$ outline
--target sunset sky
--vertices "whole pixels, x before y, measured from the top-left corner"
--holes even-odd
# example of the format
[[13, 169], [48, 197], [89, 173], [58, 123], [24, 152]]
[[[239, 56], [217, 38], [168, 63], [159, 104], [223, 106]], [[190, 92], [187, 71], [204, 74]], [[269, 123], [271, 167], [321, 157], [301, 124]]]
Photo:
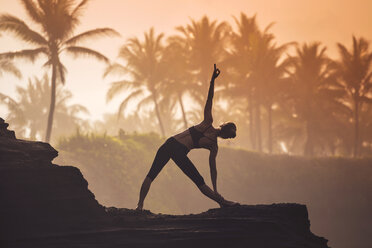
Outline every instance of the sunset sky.
[[[249, 16], [257, 14], [257, 21], [262, 29], [272, 22], [277, 23], [271, 30], [275, 35], [278, 43], [294, 41], [303, 42], [320, 41], [328, 47], [328, 53], [332, 58], [337, 58], [336, 42], [342, 43], [350, 48], [352, 35], [362, 36], [368, 40], [372, 40], [371, 18], [372, 0], [314, 0], [310, 1], [296, 0], [249, 0], [232, 0], [228, 1], [220, 0], [129, 0], [125, 1], [111, 0], [92, 0], [81, 19], [81, 25], [77, 28], [76, 34], [89, 29], [101, 27], [112, 27], [121, 34], [121, 38], [104, 38], [84, 44], [87, 46], [98, 50], [114, 60], [120, 47], [126, 39], [135, 36], [142, 38], [144, 32], [154, 26], [156, 33], [163, 32], [167, 35], [175, 34], [174, 27], [189, 24], [190, 18], [198, 20], [206, 14], [211, 20], [226, 21], [234, 26], [233, 16], [239, 17], [241, 11]], [[66, 86], [74, 95], [72, 103], [82, 104], [88, 108], [91, 114], [88, 118], [93, 119], [101, 119], [104, 112], [117, 112], [120, 97], [106, 105], [105, 95], [113, 78], [102, 79], [102, 73], [105, 66], [95, 60], [81, 59], [74, 60], [70, 58], [62, 56], [62, 59], [68, 70]], [[25, 87], [29, 76], [43, 76], [43, 71], [40, 66], [45, 62], [41, 59], [33, 65], [19, 61], [14, 62], [23, 73], [23, 79], [19, 80], [10, 75], [3, 75], [0, 79], [0, 92], [15, 97], [15, 89], [16, 85]], [[19, 1], [7, 0], [0, 0], [0, 12], [12, 14], [29, 23], [22, 6]], [[10, 33], [2, 33], [0, 40], [0, 52], [12, 51], [31, 47], [27, 44], [20, 42], [10, 37]], [[0, 111], [0, 117], [7, 117], [6, 109], [2, 107]], [[34, 25], [29, 25], [38, 30]]]

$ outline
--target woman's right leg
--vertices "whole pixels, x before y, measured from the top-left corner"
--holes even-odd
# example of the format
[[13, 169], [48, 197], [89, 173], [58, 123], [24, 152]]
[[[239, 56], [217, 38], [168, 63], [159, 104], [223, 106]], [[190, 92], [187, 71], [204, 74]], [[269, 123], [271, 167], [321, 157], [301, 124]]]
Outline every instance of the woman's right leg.
[[221, 195], [213, 191], [210, 187], [206, 185], [203, 178], [198, 171], [195, 166], [192, 162], [187, 156], [187, 155], [181, 152], [175, 152], [177, 153], [173, 154], [172, 158], [179, 168], [192, 180], [203, 194], [213, 200], [217, 202], [220, 206], [224, 206], [227, 202]]
[[203, 178], [198, 171], [195, 166], [192, 162], [187, 156], [187, 154], [180, 152], [175, 152], [172, 157], [172, 158], [179, 168], [194, 182], [199, 189], [204, 195], [218, 203], [221, 207], [233, 206], [237, 205], [237, 203], [225, 200], [220, 194], [214, 191], [208, 186], [205, 183]]
[[144, 201], [149, 190], [152, 182], [156, 177], [168, 161], [169, 161], [170, 157], [170, 151], [171, 147], [167, 140], [160, 148], [159, 148], [155, 157], [153, 163], [149, 172], [145, 178], [142, 184], [140, 192], [138, 204], [136, 209], [138, 210], [142, 210], [143, 208]]

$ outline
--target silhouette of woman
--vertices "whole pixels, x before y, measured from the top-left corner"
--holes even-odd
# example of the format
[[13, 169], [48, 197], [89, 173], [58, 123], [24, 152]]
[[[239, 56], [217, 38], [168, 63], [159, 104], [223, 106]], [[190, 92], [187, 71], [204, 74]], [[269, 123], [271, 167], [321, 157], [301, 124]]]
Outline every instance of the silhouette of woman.
[[[153, 181], [165, 165], [171, 158], [180, 168], [197, 186], [202, 193], [211, 199], [215, 201], [222, 207], [237, 205], [239, 204], [237, 203], [225, 200], [217, 191], [217, 181], [216, 158], [218, 150], [217, 137], [220, 137], [226, 139], [236, 137], [236, 126], [234, 123], [230, 122], [222, 124], [219, 128], [214, 128], [212, 125], [213, 121], [212, 114], [212, 102], [214, 94], [214, 81], [220, 75], [220, 71], [214, 63], [214, 69], [211, 80], [209, 89], [208, 96], [204, 110], [204, 119], [201, 123], [186, 130], [169, 138], [158, 150], [150, 170], [145, 179], [141, 187], [137, 210], [142, 210], [145, 198]], [[205, 184], [203, 177], [199, 173], [187, 155], [190, 150], [196, 148], [204, 148], [210, 150], [209, 163], [213, 190]]]

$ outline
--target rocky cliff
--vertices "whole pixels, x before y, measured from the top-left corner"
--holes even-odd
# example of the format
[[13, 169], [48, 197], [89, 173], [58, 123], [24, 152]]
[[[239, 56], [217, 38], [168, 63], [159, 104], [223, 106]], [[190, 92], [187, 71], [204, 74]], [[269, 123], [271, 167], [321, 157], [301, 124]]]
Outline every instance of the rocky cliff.
[[7, 130], [8, 125], [0, 118], [0, 240], [31, 236], [35, 234], [54, 232], [60, 230], [73, 229], [77, 229], [82, 225], [84, 226], [93, 219], [101, 217], [105, 215], [104, 207], [100, 205], [95, 199], [94, 195], [88, 190], [88, 183], [83, 177], [79, 169], [71, 166], [60, 166], [56, 165], [51, 162], [59, 153], [47, 143], [21, 140], [15, 138], [14, 132]]
[[77, 168], [70, 166], [58, 166], [51, 162], [59, 153], [47, 143], [20, 140], [15, 138], [14, 132], [7, 130], [8, 125], [0, 117], [0, 247], [176, 247], [327, 247], [327, 240], [311, 233], [306, 206], [297, 204], [282, 204], [247, 206], [221, 209], [212, 209], [200, 214], [179, 216], [156, 214], [146, 211], [139, 212], [127, 209], [105, 208], [96, 201], [94, 195], [88, 189], [88, 183]]

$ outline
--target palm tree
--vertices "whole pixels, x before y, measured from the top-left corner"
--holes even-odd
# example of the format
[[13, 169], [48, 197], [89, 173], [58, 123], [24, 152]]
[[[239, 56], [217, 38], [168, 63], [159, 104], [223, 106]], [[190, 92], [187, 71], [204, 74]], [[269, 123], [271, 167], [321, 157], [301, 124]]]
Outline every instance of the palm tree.
[[261, 94], [262, 97], [260, 101], [263, 105], [266, 110], [267, 115], [268, 133], [268, 141], [267, 139], [269, 153], [271, 154], [273, 150], [272, 143], [273, 145], [273, 135], [272, 131], [273, 121], [272, 115], [274, 104], [278, 109], [278, 104], [282, 98], [283, 86], [286, 83], [287, 79], [285, 76], [289, 62], [288, 60], [280, 61], [283, 53], [287, 48], [289, 44], [285, 44], [278, 47], [274, 44], [270, 44], [271, 39], [267, 39], [269, 40], [263, 42], [262, 53], [260, 53], [261, 59], [257, 69], [251, 74], [258, 73], [259, 80], [257, 80], [258, 85], [256, 87]]
[[258, 151], [262, 151], [261, 124], [261, 108], [265, 107], [268, 118], [268, 149], [271, 154], [272, 151], [272, 142], [273, 138], [272, 131], [272, 107], [278, 100], [281, 90], [281, 85], [288, 61], [280, 61], [283, 53], [291, 43], [278, 46], [274, 43], [274, 35], [268, 32], [272, 24], [268, 25], [262, 32], [258, 27], [256, 20], [256, 16], [248, 17], [242, 13], [239, 20], [234, 17], [238, 30], [232, 34], [231, 47], [226, 63], [232, 76], [233, 81], [230, 94], [235, 97], [247, 98], [248, 106], [250, 133], [252, 148], [255, 149], [257, 144]]
[[256, 32], [251, 41], [252, 48], [250, 51], [249, 65], [250, 69], [249, 80], [250, 80], [254, 90], [254, 97], [256, 117], [256, 129], [258, 146], [258, 150], [262, 151], [261, 130], [261, 106], [267, 111], [268, 133], [268, 147], [269, 153], [272, 153], [272, 142], [273, 138], [272, 131], [272, 113], [274, 104], [277, 103], [282, 92], [282, 86], [286, 79], [284, 77], [289, 63], [288, 60], [281, 60], [283, 54], [287, 47], [294, 43], [288, 43], [278, 46], [274, 43], [274, 35], [268, 32], [271, 26], [270, 24], [263, 32]]
[[364, 138], [363, 143], [359, 152], [360, 155], [364, 154], [366, 155], [371, 154], [372, 150], [372, 104], [364, 104], [361, 109], [360, 112], [360, 123], [363, 123], [363, 129], [361, 129], [361, 131], [360, 136]]
[[338, 64], [339, 78], [349, 96], [350, 102], [352, 103], [351, 110], [353, 114], [354, 133], [353, 150], [353, 155], [354, 157], [358, 156], [361, 142], [360, 139], [360, 111], [363, 103], [372, 103], [372, 99], [370, 96], [372, 85], [372, 52], [369, 51], [369, 42], [362, 38], [357, 39], [354, 35], [353, 37], [353, 45], [350, 51], [343, 45], [339, 43], [338, 44], [339, 53], [341, 58]]
[[256, 149], [256, 134], [254, 126], [254, 95], [255, 89], [252, 81], [250, 77], [252, 68], [251, 67], [251, 55], [257, 35], [258, 36], [260, 32], [254, 16], [250, 18], [243, 13], [241, 13], [240, 22], [235, 16], [234, 19], [238, 29], [237, 32], [232, 33], [231, 45], [227, 59], [225, 61], [227, 67], [232, 81], [231, 85], [227, 94], [234, 98], [238, 97], [240, 98], [247, 99], [249, 120], [249, 130], [252, 149]]
[[[18, 87], [16, 88], [17, 96], [16, 100], [1, 94], [0, 97], [6, 105], [9, 111], [9, 115], [7, 117], [8, 122], [12, 125], [18, 135], [29, 138], [33, 140], [39, 139], [45, 135], [45, 128], [48, 111], [49, 100], [44, 96], [49, 96], [51, 92], [50, 80], [46, 73], [41, 79], [35, 77], [32, 81], [30, 78], [27, 87], [28, 88]], [[76, 104], [72, 105], [67, 105], [67, 103], [72, 97], [72, 93], [62, 88], [58, 83], [56, 91], [55, 124], [58, 131], [55, 136], [64, 135], [82, 124], [82, 120], [77, 117], [78, 114], [83, 113], [88, 113], [88, 110], [84, 106]], [[27, 135], [27, 131], [29, 131], [29, 135]]]
[[161, 92], [167, 96], [164, 100], [171, 101], [170, 105], [173, 106], [178, 102], [181, 110], [184, 127], [186, 130], [188, 127], [188, 123], [186, 115], [186, 110], [184, 104], [183, 97], [187, 94], [190, 81], [190, 79], [192, 76], [188, 69], [187, 52], [186, 45], [182, 40], [177, 37], [172, 37], [168, 39], [169, 43], [165, 49], [163, 57], [162, 62], [167, 69], [165, 77], [161, 84]]
[[191, 95], [202, 108], [204, 106], [207, 94], [206, 95], [209, 85], [210, 69], [212, 64], [221, 62], [226, 55], [225, 47], [227, 42], [228, 35], [230, 31], [230, 27], [226, 22], [217, 23], [217, 21], [211, 21], [205, 16], [199, 21], [191, 20], [191, 23], [184, 27], [180, 26], [175, 29], [181, 33], [179, 38], [185, 42], [188, 54], [188, 67], [194, 76], [194, 83], [188, 85], [189, 91]]
[[66, 69], [60, 60], [60, 56], [62, 52], [75, 56], [90, 56], [101, 61], [108, 62], [107, 58], [97, 51], [78, 45], [81, 42], [91, 38], [106, 36], [118, 35], [118, 33], [112, 29], [108, 28], [99, 28], [87, 31], [77, 35], [73, 36], [74, 31], [79, 23], [79, 19], [85, 6], [90, 0], [82, 0], [77, 6], [74, 0], [52, 0], [48, 1], [44, 0], [37, 1], [27, 0], [21, 0], [21, 2], [31, 20], [40, 28], [41, 32], [37, 32], [29, 28], [27, 24], [17, 17], [12, 15], [6, 14], [0, 15], [0, 31], [9, 31], [22, 40], [38, 47], [37, 48], [27, 49], [14, 52], [10, 52], [1, 54], [0, 58], [10, 59], [19, 58], [24, 58], [33, 62], [40, 56], [46, 56], [47, 60], [44, 66], [51, 67], [51, 96], [45, 141], [49, 142], [51, 136], [55, 106], [56, 90], [56, 84], [58, 79], [64, 84], [65, 80]]
[[[161, 96], [159, 92], [159, 86], [164, 77], [164, 72], [165, 68], [161, 62], [164, 48], [162, 42], [163, 34], [155, 35], [154, 29], [152, 27], [149, 32], [145, 32], [143, 42], [136, 38], [129, 39], [120, 49], [118, 57], [125, 62], [125, 66], [118, 63], [113, 64], [107, 67], [104, 76], [111, 75], [117, 75], [121, 76], [128, 75], [132, 78], [129, 80], [122, 80], [111, 83], [111, 87], [107, 93], [107, 101], [111, 101], [116, 96], [126, 90], [131, 90], [131, 92], [120, 104], [118, 112], [118, 118], [125, 109], [128, 103], [135, 98], [143, 97], [136, 107], [138, 111], [143, 105], [154, 104], [156, 116], [158, 120], [160, 129], [162, 135], [165, 136], [165, 131], [161, 116], [161, 112], [159, 106], [159, 100]], [[149, 92], [148, 96], [143, 96], [148, 92]]]
[[333, 110], [338, 108], [343, 109], [344, 107], [341, 99], [344, 93], [335, 79], [334, 68], [334, 63], [325, 55], [326, 47], [321, 47], [320, 43], [315, 42], [310, 44], [303, 44], [302, 48], [297, 48], [297, 56], [290, 58], [291, 68], [290, 77], [291, 75], [291, 83], [288, 94], [293, 110], [292, 115], [303, 123], [303, 127], [305, 135], [304, 155], [314, 155], [314, 146], [316, 142], [320, 143], [323, 135], [331, 131], [328, 125], [329, 119], [333, 114]]

